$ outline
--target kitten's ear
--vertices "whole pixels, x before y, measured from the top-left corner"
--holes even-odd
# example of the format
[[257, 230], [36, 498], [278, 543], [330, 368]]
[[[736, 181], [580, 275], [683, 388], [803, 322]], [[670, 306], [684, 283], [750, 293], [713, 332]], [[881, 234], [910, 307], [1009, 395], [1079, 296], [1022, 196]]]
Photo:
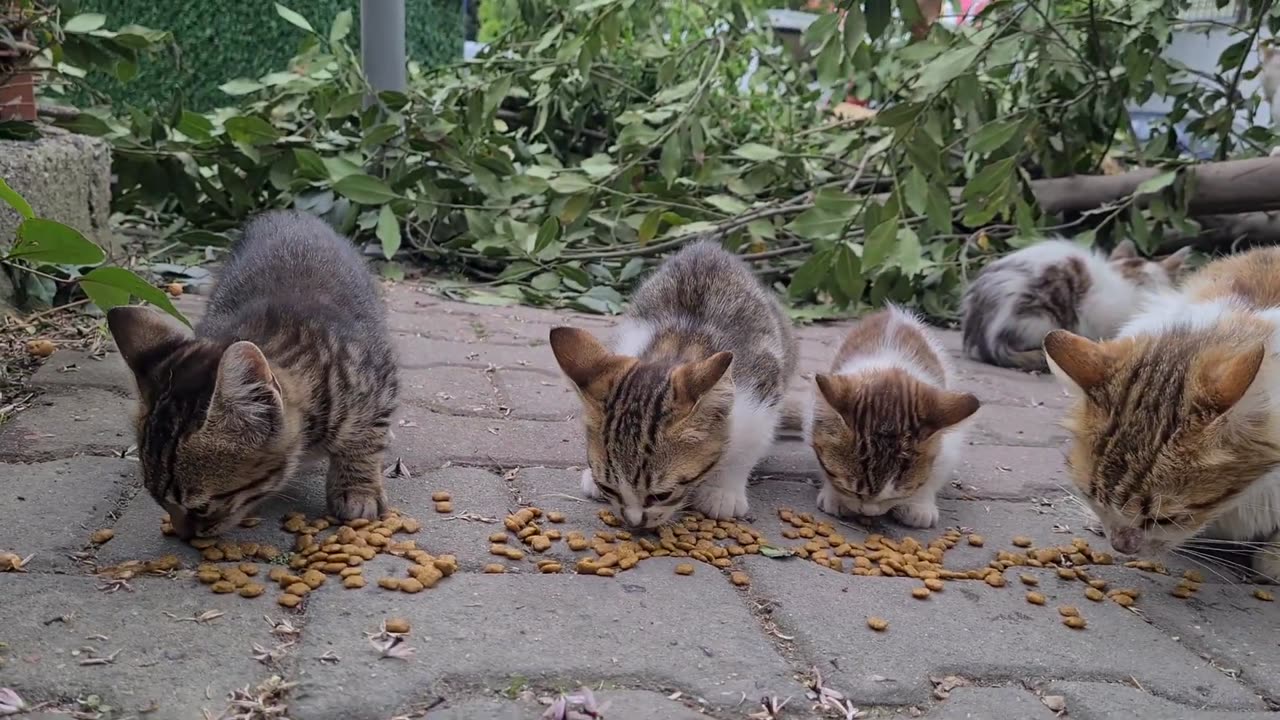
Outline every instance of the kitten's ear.
[[936, 431], [944, 430], [958, 424], [973, 415], [980, 408], [981, 404], [977, 397], [970, 393], [944, 392], [938, 393], [927, 423]]
[[1208, 409], [1218, 414], [1225, 413], [1238, 403], [1255, 380], [1265, 356], [1266, 348], [1260, 343], [1248, 350], [1232, 352], [1222, 351], [1207, 354], [1200, 363], [1198, 374], [1199, 391], [1203, 394], [1202, 404]]
[[819, 373], [815, 375], [815, 382], [821, 395], [828, 405], [835, 409], [839, 407], [841, 403], [842, 393], [836, 381], [824, 374]]
[[585, 331], [568, 327], [555, 327], [550, 332], [550, 344], [560, 368], [585, 396], [600, 400], [604, 397], [605, 388], [598, 381], [606, 378], [625, 363], [627, 358], [613, 354], [593, 336]]
[[154, 365], [165, 358], [176, 348], [191, 339], [192, 335], [188, 328], [166, 314], [141, 306], [118, 306], [107, 311], [107, 322], [109, 330], [123, 359], [139, 381], [145, 379]]
[[1159, 261], [1162, 268], [1168, 273], [1171, 278], [1176, 278], [1181, 271], [1185, 262], [1190, 255], [1192, 249], [1190, 246], [1186, 246], [1173, 253]]
[[1115, 246], [1109, 256], [1110, 260], [1130, 259], [1139, 257], [1136, 246], [1133, 241], [1126, 239]]
[[282, 390], [261, 350], [252, 342], [240, 341], [232, 344], [224, 351], [219, 363], [214, 391], [209, 410], [208, 421], [228, 426], [245, 435], [247, 441], [262, 440], [275, 427], [283, 412]]
[[1056, 329], [1047, 334], [1043, 342], [1043, 348], [1051, 371], [1061, 382], [1083, 394], [1100, 384], [1106, 377], [1108, 358], [1103, 348], [1100, 344], [1062, 329]]
[[725, 376], [733, 359], [732, 352], [719, 352], [705, 359], [680, 365], [672, 372], [671, 379], [675, 401], [682, 409], [689, 410]]

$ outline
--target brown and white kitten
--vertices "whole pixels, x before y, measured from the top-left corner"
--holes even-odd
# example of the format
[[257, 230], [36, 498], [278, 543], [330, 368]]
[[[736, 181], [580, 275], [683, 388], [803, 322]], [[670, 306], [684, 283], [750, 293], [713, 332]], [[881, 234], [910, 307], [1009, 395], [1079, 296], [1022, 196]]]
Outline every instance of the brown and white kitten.
[[952, 473], [963, 445], [966, 421], [981, 405], [974, 395], [950, 390], [951, 374], [944, 352], [917, 317], [893, 306], [862, 319], [849, 333], [837, 353], [830, 373], [815, 375], [816, 391], [804, 432], [826, 476], [817, 500], [820, 510], [838, 516], [844, 511], [875, 517], [890, 511], [904, 524], [914, 527], [932, 527], [939, 518], [935, 495]]
[[690, 245], [665, 261], [635, 292], [611, 350], [585, 331], [566, 327], [551, 330], [550, 345], [561, 368], [580, 393], [587, 436], [589, 468], [583, 473], [582, 489], [589, 497], [606, 499], [630, 526], [656, 528], [689, 504], [713, 518], [740, 517], [748, 511], [747, 486], [749, 474], [772, 444], [787, 384], [796, 369], [797, 353], [789, 322], [778, 303], [743, 262], [716, 244], [705, 241]]
[[987, 364], [1043, 372], [1048, 369], [1041, 346], [1044, 336], [1053, 329], [1065, 329], [1096, 340], [1111, 338], [1136, 311], [1146, 295], [1172, 286], [1190, 249], [1180, 250], [1157, 263], [1140, 257], [1131, 241], [1123, 241], [1107, 258], [1068, 240], [1054, 239], [1033, 244], [988, 265], [966, 290], [963, 300], [963, 346], [967, 357]]
[[263, 214], [250, 222], [232, 251], [195, 334], [164, 315], [144, 307], [117, 307], [108, 312], [108, 325], [122, 356], [134, 375], [141, 400], [135, 426], [145, 488], [169, 513], [179, 536], [215, 535], [232, 526], [259, 501], [280, 491], [308, 452], [328, 454], [327, 498], [329, 511], [341, 519], [376, 518], [385, 510], [380, 464], [398, 394], [397, 368], [378, 288], [357, 248], [319, 219], [304, 213], [279, 211]]
[[1064, 331], [1054, 331], [1044, 340], [1053, 373], [1078, 397], [1065, 422], [1074, 437], [1068, 458], [1074, 481], [1104, 523], [1113, 548], [1125, 554], [1147, 554], [1218, 541], [1232, 541], [1254, 550], [1254, 569], [1273, 580], [1280, 580], [1280, 355], [1280, 250], [1269, 247], [1211, 263], [1189, 278], [1182, 292], [1155, 299], [1111, 341], [1099, 343]]

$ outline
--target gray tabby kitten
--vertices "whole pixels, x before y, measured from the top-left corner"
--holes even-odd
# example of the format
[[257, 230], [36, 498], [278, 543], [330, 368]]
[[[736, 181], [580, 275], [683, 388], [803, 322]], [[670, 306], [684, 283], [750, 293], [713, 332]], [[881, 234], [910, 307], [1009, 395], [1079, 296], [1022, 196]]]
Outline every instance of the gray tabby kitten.
[[1185, 248], [1157, 262], [1140, 257], [1132, 241], [1124, 241], [1105, 257], [1068, 240], [1052, 239], [1033, 244], [988, 265], [966, 290], [963, 300], [963, 344], [966, 357], [992, 365], [1045, 372], [1049, 369], [1041, 345], [1048, 332], [1060, 328], [1097, 340], [1112, 338], [1129, 318], [1136, 314], [1147, 296], [1172, 287], [1191, 248]]
[[301, 212], [265, 213], [250, 222], [233, 250], [195, 334], [163, 314], [145, 307], [117, 307], [107, 313], [110, 330], [137, 383], [141, 401], [136, 426], [144, 484], [155, 500], [169, 512], [176, 533], [184, 538], [217, 534], [235, 524], [258, 502], [282, 489], [307, 453], [328, 455], [327, 499], [329, 511], [343, 520], [379, 517], [387, 506], [381, 483], [381, 460], [398, 394], [397, 366], [377, 285], [358, 250], [319, 219]]
[[583, 474], [582, 488], [589, 497], [607, 499], [630, 526], [654, 528], [668, 521], [688, 504], [715, 518], [740, 517], [748, 511], [747, 484], [750, 472], [772, 445], [786, 387], [797, 366], [797, 352], [788, 320], [777, 302], [742, 261], [712, 242], [694, 243], [667, 260], [636, 292], [612, 350], [607, 349], [586, 331], [564, 327], [552, 329], [549, 340], [560, 367], [578, 390], [584, 407], [589, 467]]

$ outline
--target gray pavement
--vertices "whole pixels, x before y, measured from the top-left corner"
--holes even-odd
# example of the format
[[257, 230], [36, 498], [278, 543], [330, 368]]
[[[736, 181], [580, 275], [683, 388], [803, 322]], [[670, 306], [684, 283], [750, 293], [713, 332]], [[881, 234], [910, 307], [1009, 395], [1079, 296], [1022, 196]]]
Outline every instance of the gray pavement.
[[[545, 339], [552, 325], [569, 322], [606, 334], [610, 320], [529, 309], [461, 305], [401, 284], [388, 294], [405, 387], [392, 450], [409, 474], [387, 480], [391, 503], [423, 524], [413, 538], [421, 550], [458, 557], [459, 571], [415, 595], [376, 587], [376, 577], [404, 576], [407, 561], [384, 553], [362, 566], [369, 586], [349, 591], [332, 576], [294, 611], [279, 607], [275, 585], [254, 599], [212, 593], [194, 578], [199, 552], [159, 532], [161, 512], [139, 487], [130, 426], [130, 384], [121, 362], [57, 353], [34, 377], [38, 403], [0, 428], [0, 551], [33, 556], [23, 573], [0, 573], [0, 687], [14, 688], [40, 717], [221, 718], [519, 720], [537, 718], [557, 694], [590, 686], [611, 720], [763, 719], [761, 699], [787, 700], [778, 718], [1215, 718], [1280, 718], [1280, 604], [1255, 599], [1254, 588], [1224, 569], [1200, 570], [1207, 582], [1187, 600], [1170, 595], [1185, 568], [1165, 558], [1167, 576], [1116, 564], [1087, 566], [1088, 578], [1140, 592], [1134, 607], [1086, 599], [1082, 581], [1061, 579], [1053, 568], [1008, 568], [1003, 588], [978, 580], [952, 580], [923, 601], [911, 596], [921, 579], [854, 575], [800, 557], [739, 556], [724, 570], [699, 562], [690, 577], [673, 572], [686, 558], [652, 557], [613, 578], [575, 573], [575, 562], [596, 552], [571, 550], [562, 538], [546, 552], [511, 561], [490, 554], [490, 539], [508, 514], [530, 505], [566, 515], [544, 530], [606, 532], [596, 505], [579, 498], [578, 473], [585, 456], [576, 399], [560, 378]], [[756, 472], [750, 525], [779, 547], [801, 548], [808, 539], [785, 539], [780, 508], [810, 513], [852, 543], [872, 533], [929, 543], [951, 526], [984, 536], [981, 548], [961, 539], [944, 556], [948, 571], [983, 569], [1021, 535], [1042, 549], [1086, 539], [1094, 550], [1108, 550], [1086, 510], [1068, 494], [1058, 419], [1068, 400], [1051, 380], [986, 368], [958, 359], [958, 336], [944, 335], [965, 386], [985, 401], [956, 481], [945, 489], [941, 527], [928, 531], [833, 522], [815, 509], [817, 465], [799, 439], [788, 435]], [[285, 512], [323, 515], [322, 473], [312, 470], [298, 477], [289, 497], [260, 511], [263, 522], [226, 539], [291, 551], [295, 537], [279, 526]], [[804, 371], [825, 367], [844, 330], [829, 326], [800, 329]], [[367, 637], [392, 616], [409, 620], [408, 658], [381, 658]], [[172, 555], [182, 568], [113, 582], [94, 571]], [[811, 688], [815, 670], [859, 712], [821, 708]], [[1074, 631], [1061, 623], [1058, 605], [1075, 605], [1089, 625]], [[1027, 603], [1021, 574], [1034, 576], [1045, 605]], [[453, 511], [436, 513], [431, 495], [449, 491]], [[535, 560], [559, 560], [564, 572], [541, 575]], [[88, 538], [101, 527], [114, 529], [114, 539], [96, 546]], [[746, 588], [729, 583], [730, 570], [749, 575]], [[883, 633], [867, 628], [869, 615], [889, 622]], [[184, 309], [199, 314], [199, 299], [185, 298]]]

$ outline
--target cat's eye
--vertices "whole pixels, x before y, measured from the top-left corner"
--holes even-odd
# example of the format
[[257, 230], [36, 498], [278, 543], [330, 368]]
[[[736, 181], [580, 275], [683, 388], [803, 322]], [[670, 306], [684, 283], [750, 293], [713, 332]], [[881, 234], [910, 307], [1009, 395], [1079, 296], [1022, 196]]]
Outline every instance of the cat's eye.
[[665, 491], [667, 492], [652, 493], [646, 496], [645, 501], [645, 505], [651, 505], [664, 503], [672, 497], [673, 493], [672, 491]]

